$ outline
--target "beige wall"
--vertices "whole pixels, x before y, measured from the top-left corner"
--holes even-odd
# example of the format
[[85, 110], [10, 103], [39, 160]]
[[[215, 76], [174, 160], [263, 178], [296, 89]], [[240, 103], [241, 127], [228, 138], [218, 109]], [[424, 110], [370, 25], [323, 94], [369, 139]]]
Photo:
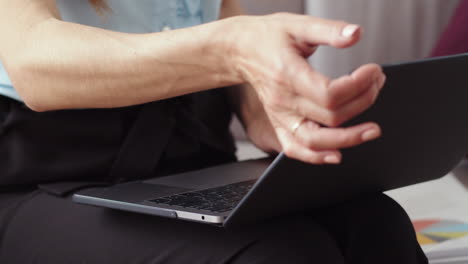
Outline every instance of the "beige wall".
[[343, 20], [359, 24], [364, 28], [363, 38], [359, 44], [352, 48], [343, 50], [321, 47], [311, 60], [313, 67], [330, 76], [336, 76], [347, 73], [364, 63], [373, 62], [385, 64], [424, 58], [429, 54], [452, 15], [454, 9], [458, 4], [460, 0], [334, 0], [307, 0], [307, 14], [333, 19]]

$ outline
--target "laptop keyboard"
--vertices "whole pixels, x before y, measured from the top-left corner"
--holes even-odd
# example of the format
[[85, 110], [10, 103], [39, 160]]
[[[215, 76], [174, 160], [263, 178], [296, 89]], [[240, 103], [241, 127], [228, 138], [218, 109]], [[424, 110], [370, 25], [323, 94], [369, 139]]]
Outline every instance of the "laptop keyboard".
[[159, 204], [171, 206], [201, 210], [220, 213], [230, 211], [234, 208], [253, 186], [256, 180], [250, 180], [214, 188], [184, 193], [156, 199], [149, 201]]

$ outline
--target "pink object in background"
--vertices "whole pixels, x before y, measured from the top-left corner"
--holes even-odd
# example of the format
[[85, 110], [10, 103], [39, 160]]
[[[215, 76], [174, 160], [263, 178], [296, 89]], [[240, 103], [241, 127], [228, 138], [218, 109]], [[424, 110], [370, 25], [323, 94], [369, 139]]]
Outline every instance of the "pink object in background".
[[451, 21], [446, 29], [442, 35], [438, 43], [433, 51], [431, 57], [451, 55], [455, 54], [468, 52], [468, 0], [463, 0], [459, 5]]

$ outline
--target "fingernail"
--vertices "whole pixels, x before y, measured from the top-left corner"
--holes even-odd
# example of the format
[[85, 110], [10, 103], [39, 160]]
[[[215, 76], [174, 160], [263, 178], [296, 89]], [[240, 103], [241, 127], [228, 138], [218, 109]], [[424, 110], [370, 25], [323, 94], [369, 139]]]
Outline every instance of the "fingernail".
[[329, 155], [325, 157], [324, 160], [325, 163], [334, 164], [339, 164], [340, 162], [340, 158], [338, 156], [334, 155]]
[[381, 85], [381, 89], [385, 86], [386, 78], [387, 78], [385, 74], [383, 74], [380, 80]]
[[374, 88], [378, 90], [379, 92], [382, 86], [381, 78], [380, 76], [375, 80], [374, 81], [374, 85], [373, 83]]
[[351, 37], [357, 32], [360, 27], [359, 25], [351, 24], [344, 27], [344, 29], [342, 31], [342, 36], [346, 38], [350, 38]]
[[375, 139], [379, 137], [379, 131], [376, 129], [372, 129], [365, 131], [362, 135], [362, 140], [365, 141], [370, 141]]

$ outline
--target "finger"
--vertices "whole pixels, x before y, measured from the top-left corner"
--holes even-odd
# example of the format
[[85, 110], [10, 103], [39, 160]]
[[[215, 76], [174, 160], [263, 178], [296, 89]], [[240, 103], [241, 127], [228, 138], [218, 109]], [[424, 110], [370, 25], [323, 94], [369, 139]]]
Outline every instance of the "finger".
[[[375, 83], [379, 84], [384, 76], [381, 67], [376, 64], [368, 64], [361, 67], [355, 71], [350, 75], [344, 76], [338, 79], [331, 81], [324, 75], [316, 71], [303, 59], [295, 60], [294, 66], [291, 70], [291, 74], [295, 76], [292, 80], [293, 92], [298, 96], [302, 96], [308, 98], [316, 104], [330, 110], [334, 110], [338, 108], [366, 92], [368, 90], [373, 88]], [[383, 87], [382, 83], [379, 88]]]
[[376, 64], [369, 64], [361, 67], [355, 71], [350, 75], [344, 76], [338, 79], [331, 81], [328, 88], [329, 104], [327, 105], [321, 105], [332, 110], [336, 109], [354, 99], [364, 93], [368, 90], [373, 88], [375, 84], [379, 84], [381, 89], [380, 82], [384, 75], [380, 66]]
[[361, 113], [371, 106], [375, 101], [378, 95], [383, 82], [386, 80], [383, 78], [370, 89], [363, 94], [336, 110], [330, 110], [316, 104], [313, 101], [303, 97], [295, 97], [293, 105], [295, 106], [294, 112], [299, 116], [301, 116], [307, 119], [315, 121], [323, 125], [331, 127], [336, 127], [349, 120]]
[[293, 35], [296, 40], [321, 45], [327, 45], [338, 48], [344, 48], [352, 46], [360, 40], [363, 31], [359, 25], [352, 24], [341, 21], [337, 21], [307, 16], [306, 15], [300, 16], [296, 15], [297, 19], [285, 24], [289, 33]]
[[307, 121], [296, 131], [295, 135], [297, 140], [307, 147], [317, 151], [332, 149], [341, 149], [353, 147], [378, 138], [381, 136], [381, 129], [376, 123], [368, 123], [346, 128], [334, 128], [318, 127], [313, 121]]
[[328, 113], [333, 117], [331, 122], [326, 125], [336, 127], [360, 114], [366, 110], [375, 103], [382, 87], [386, 79], [384, 75], [378, 82], [373, 85], [373, 87], [366, 92], [350, 102], [344, 105], [340, 108], [335, 111]]
[[331, 111], [324, 107], [318, 105], [314, 101], [304, 97], [296, 96], [293, 102], [294, 108], [293, 113], [296, 115], [309, 120], [312, 120], [320, 124], [328, 126], [337, 126], [344, 118], [339, 117], [337, 113]]
[[314, 164], [339, 164], [342, 159], [341, 153], [337, 150], [325, 151], [315, 151], [305, 146], [300, 144], [292, 135], [288, 130], [284, 129], [277, 129], [277, 134], [280, 141], [282, 145], [283, 151], [285, 155], [291, 158], [304, 162]]

